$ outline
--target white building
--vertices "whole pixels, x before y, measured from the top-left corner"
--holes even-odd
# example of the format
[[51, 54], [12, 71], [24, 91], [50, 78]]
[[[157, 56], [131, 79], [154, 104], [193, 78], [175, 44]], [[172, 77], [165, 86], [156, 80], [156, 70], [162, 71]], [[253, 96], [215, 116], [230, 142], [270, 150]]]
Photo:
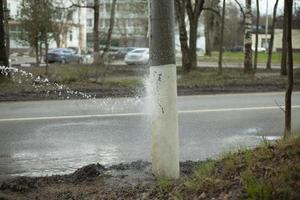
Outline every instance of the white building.
[[[280, 52], [282, 49], [282, 44], [283, 30], [278, 28], [276, 28], [274, 32], [274, 39], [272, 52]], [[270, 41], [271, 35], [269, 34], [261, 33], [259, 34], [258, 35], [258, 49], [267, 49]], [[300, 51], [300, 29], [296, 27], [293, 29], [292, 30], [292, 39], [293, 47], [294, 51]], [[252, 35], [252, 49], [255, 49], [255, 41], [256, 37], [254, 32]], [[267, 41], [267, 45], [266, 43]]]
[[[64, 31], [61, 31], [60, 38], [59, 42], [54, 40], [50, 42], [50, 48], [63, 47], [72, 47], [77, 49], [82, 50], [86, 49], [86, 11], [87, 10], [73, 7], [75, 8], [70, 9], [72, 10], [62, 9], [62, 14], [60, 19], [57, 19], [57, 23], [59, 24], [59, 27], [62, 27]], [[18, 35], [21, 31], [17, 20], [19, 16], [20, 12], [20, 5], [23, 0], [7, 0], [7, 5], [10, 12], [10, 17], [11, 19], [9, 23], [10, 29], [10, 46], [11, 52], [17, 51], [28, 50], [29, 46], [27, 46], [18, 39]], [[66, 0], [56, 0], [58, 7], [67, 7], [71, 4]], [[68, 15], [69, 17], [67, 18], [63, 15]], [[68, 13], [64, 12], [70, 12]]]
[[[115, 24], [113, 33], [112, 42], [112, 46], [146, 46], [147, 44], [146, 38], [148, 30], [148, 24], [147, 1], [143, 0], [124, 0], [120, 1], [117, 1], [116, 8]], [[112, 0], [101, 0], [100, 3], [100, 10], [99, 8], [100, 16], [99, 28], [100, 34], [100, 43], [105, 44], [105, 38], [107, 34], [110, 24], [110, 17]], [[87, 30], [87, 43], [90, 48], [93, 46], [93, 38], [94, 16], [94, 9], [88, 9], [86, 18]], [[88, 0], [88, 5], [94, 5], [94, 0]]]

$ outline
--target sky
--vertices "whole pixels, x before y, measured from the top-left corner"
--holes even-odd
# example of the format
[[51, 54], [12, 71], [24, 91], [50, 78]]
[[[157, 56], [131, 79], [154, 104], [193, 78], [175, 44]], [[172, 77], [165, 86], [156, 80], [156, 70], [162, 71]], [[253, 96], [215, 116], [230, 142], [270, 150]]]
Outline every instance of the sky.
[[[272, 15], [274, 6], [276, 1], [277, 0], [259, 0], [260, 6], [260, 11], [261, 15], [265, 15], [266, 14], [267, 2], [268, 4], [268, 14], [271, 15]], [[283, 12], [284, 2], [284, 0], [279, 0], [277, 11], [279, 14]], [[256, 0], [252, 0], [252, 9], [255, 9], [256, 7]], [[295, 4], [297, 4], [297, 6], [300, 6], [300, 0], [294, 0]], [[240, 3], [244, 5], [245, 1], [246, 0], [238, 0]], [[233, 0], [230, 1], [234, 2]]]
[[[268, 5], [268, 14], [272, 14], [273, 12], [273, 10], [276, 0], [261, 0], [259, 1], [260, 3], [260, 10], [261, 14], [265, 15], [266, 13], [267, 3]], [[284, 0], [279, 0], [277, 11], [279, 13], [283, 12], [284, 2]], [[256, 2], [255, 0], [251, 0], [253, 1], [254, 4], [255, 2], [255, 8], [256, 6]]]

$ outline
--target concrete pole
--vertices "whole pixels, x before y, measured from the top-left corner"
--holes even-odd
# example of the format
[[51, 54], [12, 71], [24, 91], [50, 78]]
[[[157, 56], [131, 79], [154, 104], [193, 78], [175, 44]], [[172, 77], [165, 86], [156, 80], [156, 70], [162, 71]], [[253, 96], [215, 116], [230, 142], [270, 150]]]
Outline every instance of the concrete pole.
[[149, 5], [150, 17], [149, 21], [150, 27], [150, 81], [151, 109], [152, 149], [152, 170], [155, 175], [174, 179], [179, 177], [179, 147], [178, 124], [177, 105], [176, 101], [177, 93], [177, 80], [175, 58], [175, 44], [174, 29], [175, 25], [174, 8], [174, 0], [150, 0]]

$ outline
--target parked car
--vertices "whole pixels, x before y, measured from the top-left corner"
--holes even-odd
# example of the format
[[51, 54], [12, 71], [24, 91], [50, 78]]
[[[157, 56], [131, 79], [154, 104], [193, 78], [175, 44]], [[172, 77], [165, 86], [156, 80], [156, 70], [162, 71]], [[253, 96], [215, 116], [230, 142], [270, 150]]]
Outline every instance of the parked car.
[[129, 52], [134, 50], [136, 48], [134, 47], [123, 47], [125, 48], [120, 48], [117, 53], [115, 57], [117, 59], [121, 59], [122, 61], [125, 57], [128, 52], [129, 54]]
[[71, 49], [67, 48], [57, 48], [55, 49], [50, 50], [48, 54], [47, 53], [47, 58], [46, 60], [45, 58], [45, 63], [47, 59], [48, 60], [48, 63], [54, 63], [56, 62], [64, 64], [65, 63], [80, 63], [82, 62], [82, 58], [81, 55], [75, 53], [75, 51]]
[[[260, 52], [266, 52], [266, 48], [264, 47], [258, 47], [257, 51]], [[252, 51], [255, 51], [255, 47], [252, 47]]]
[[137, 48], [127, 53], [124, 60], [126, 64], [131, 65], [140, 64], [145, 65], [149, 63], [149, 49], [147, 48]]
[[235, 46], [228, 49], [228, 50], [232, 52], [242, 52], [243, 50], [243, 46]]

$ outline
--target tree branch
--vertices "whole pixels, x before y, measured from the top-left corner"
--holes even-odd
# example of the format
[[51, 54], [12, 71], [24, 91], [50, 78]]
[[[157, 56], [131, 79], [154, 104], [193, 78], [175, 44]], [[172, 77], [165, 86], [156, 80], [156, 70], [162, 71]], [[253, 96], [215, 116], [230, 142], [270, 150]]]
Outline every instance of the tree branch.
[[238, 0], [234, 0], [237, 4], [238, 5], [243, 16], [244, 21], [246, 17], [245, 14], [243, 7]]
[[221, 17], [220, 13], [216, 10], [212, 8], [206, 7], [204, 7], [203, 10], [206, 10], [211, 12], [215, 14], [219, 17]]
[[203, 9], [203, 8], [205, 1], [206, 0], [196, 0], [196, 3], [194, 12], [197, 19], [198, 19]]

